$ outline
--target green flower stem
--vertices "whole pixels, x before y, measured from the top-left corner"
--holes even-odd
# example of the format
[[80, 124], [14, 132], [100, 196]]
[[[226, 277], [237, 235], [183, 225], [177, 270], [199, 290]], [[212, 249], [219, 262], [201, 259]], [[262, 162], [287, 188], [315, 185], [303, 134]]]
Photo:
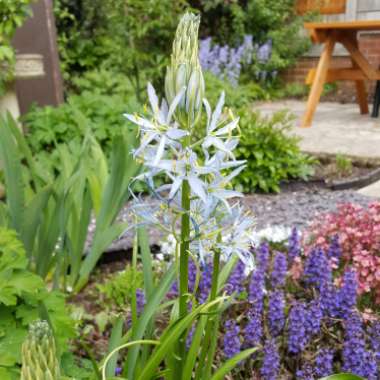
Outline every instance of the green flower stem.
[[188, 276], [189, 247], [190, 227], [190, 188], [189, 184], [187, 180], [183, 181], [182, 194], [182, 204], [183, 214], [181, 218], [181, 233], [180, 256], [180, 266], [179, 271], [180, 275], [179, 284], [180, 299], [179, 308], [179, 316], [182, 317], [186, 315], [187, 311]]
[[[183, 214], [181, 218], [181, 235], [179, 273], [179, 318], [183, 318], [187, 313], [188, 276], [189, 249], [190, 227], [190, 187], [188, 181], [184, 180], [182, 187], [182, 204]], [[181, 359], [178, 370], [180, 374], [182, 368], [186, 351], [186, 336], [185, 334], [180, 338], [178, 354]]]
[[136, 284], [136, 278], [135, 278], [137, 270], [137, 266], [138, 244], [138, 235], [136, 230], [135, 234], [133, 247], [132, 258], [132, 267], [133, 279], [132, 284], [131, 305], [132, 330], [134, 334], [134, 332], [137, 326], [138, 317], [137, 312], [137, 302], [136, 289], [137, 291]]
[[[195, 379], [199, 379], [204, 378], [205, 372], [204, 374], [205, 369], [210, 368], [211, 364], [209, 365], [205, 365], [206, 357], [208, 357], [208, 361], [213, 360], [213, 355], [208, 355], [210, 349], [212, 353], [210, 342], [212, 342], [212, 338], [216, 339], [213, 335], [217, 329], [215, 328], [218, 323], [218, 318], [214, 314], [215, 310], [216, 312], [217, 305], [216, 305], [210, 310], [210, 315], [206, 318], [208, 318], [205, 330], [205, 336], [202, 344], [202, 348], [198, 362]], [[213, 264], [213, 270], [212, 281], [209, 299], [209, 302], [213, 301], [216, 298], [218, 290], [218, 281], [220, 269], [220, 250], [218, 249], [214, 251]]]

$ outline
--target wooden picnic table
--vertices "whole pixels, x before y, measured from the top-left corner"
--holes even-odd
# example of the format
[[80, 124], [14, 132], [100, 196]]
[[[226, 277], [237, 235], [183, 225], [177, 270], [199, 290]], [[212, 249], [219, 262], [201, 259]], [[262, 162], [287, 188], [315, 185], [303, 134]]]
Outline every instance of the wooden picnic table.
[[[372, 67], [368, 61], [360, 51], [357, 36], [359, 31], [380, 31], [380, 20], [366, 20], [364, 21], [336, 22], [321, 22], [305, 23], [305, 27], [310, 34], [313, 43], [320, 44], [324, 44], [317, 68], [310, 71], [305, 82], [311, 85], [306, 111], [301, 124], [302, 127], [310, 127], [323, 90], [324, 84], [340, 80], [350, 80], [355, 81], [357, 94], [357, 101], [359, 105], [361, 114], [369, 114], [367, 95], [365, 87], [364, 80], [380, 80], [380, 71]], [[352, 63], [352, 68], [329, 68], [334, 48], [336, 43], [341, 43], [349, 52]]]

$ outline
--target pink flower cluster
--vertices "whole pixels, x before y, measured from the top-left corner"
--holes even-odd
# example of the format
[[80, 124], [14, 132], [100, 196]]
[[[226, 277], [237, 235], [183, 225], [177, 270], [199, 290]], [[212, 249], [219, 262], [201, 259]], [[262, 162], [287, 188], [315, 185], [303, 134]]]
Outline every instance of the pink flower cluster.
[[305, 252], [308, 252], [312, 247], [319, 246], [327, 249], [333, 237], [337, 235], [341, 247], [343, 262], [347, 265], [353, 265], [358, 273], [359, 289], [360, 294], [373, 292], [377, 304], [380, 304], [380, 202], [376, 202], [371, 204], [366, 208], [353, 204], [343, 204], [339, 205], [337, 211], [332, 213], [322, 214], [312, 223], [310, 228], [304, 234], [303, 240]]

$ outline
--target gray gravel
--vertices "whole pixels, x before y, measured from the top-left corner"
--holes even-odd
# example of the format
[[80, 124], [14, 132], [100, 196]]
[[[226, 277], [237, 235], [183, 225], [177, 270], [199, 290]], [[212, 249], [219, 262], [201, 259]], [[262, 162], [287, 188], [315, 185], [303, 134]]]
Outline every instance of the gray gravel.
[[[243, 200], [244, 205], [253, 212], [256, 218], [258, 230], [270, 225], [282, 225], [290, 227], [296, 226], [300, 229], [306, 227], [311, 220], [318, 214], [336, 210], [338, 204], [351, 202], [366, 206], [377, 199], [364, 196], [352, 190], [336, 191], [332, 191], [316, 185], [308, 184], [301, 184], [297, 183], [286, 187], [280, 194], [258, 194], [246, 195]], [[131, 231], [113, 243], [108, 251], [123, 251], [131, 248], [133, 237]], [[149, 229], [150, 240], [150, 244], [159, 246], [162, 239], [160, 232], [155, 229]], [[120, 219], [126, 220], [128, 205], [120, 213]], [[88, 244], [90, 244], [94, 227], [94, 224], [90, 229]]]
[[268, 225], [275, 224], [284, 225], [288, 227], [296, 226], [301, 229], [307, 226], [310, 221], [317, 215], [331, 211], [336, 210], [338, 204], [351, 202], [366, 206], [375, 200], [350, 190], [340, 191], [332, 191], [321, 189], [319, 190], [301, 191], [290, 192], [273, 195], [259, 195], [257, 194], [246, 196], [244, 200], [244, 204], [253, 211], [256, 217], [258, 228], [262, 228]]

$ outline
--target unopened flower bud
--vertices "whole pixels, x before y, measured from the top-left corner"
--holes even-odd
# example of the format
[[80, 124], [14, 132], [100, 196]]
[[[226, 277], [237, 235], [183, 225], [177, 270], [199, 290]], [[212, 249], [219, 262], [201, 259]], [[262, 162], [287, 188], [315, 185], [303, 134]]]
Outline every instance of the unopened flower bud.
[[47, 322], [38, 320], [31, 324], [28, 336], [22, 346], [22, 359], [21, 380], [60, 380], [60, 370], [57, 358], [56, 348], [54, 338]]
[[177, 94], [185, 88], [186, 90], [176, 110], [175, 115], [177, 121], [190, 127], [194, 125], [200, 117], [205, 86], [202, 72], [198, 56], [198, 34], [200, 17], [190, 13], [186, 13], [181, 19], [177, 29], [175, 39], [173, 43], [173, 50], [171, 58], [171, 63], [167, 70], [165, 81], [165, 92], [168, 103], [171, 104]]

